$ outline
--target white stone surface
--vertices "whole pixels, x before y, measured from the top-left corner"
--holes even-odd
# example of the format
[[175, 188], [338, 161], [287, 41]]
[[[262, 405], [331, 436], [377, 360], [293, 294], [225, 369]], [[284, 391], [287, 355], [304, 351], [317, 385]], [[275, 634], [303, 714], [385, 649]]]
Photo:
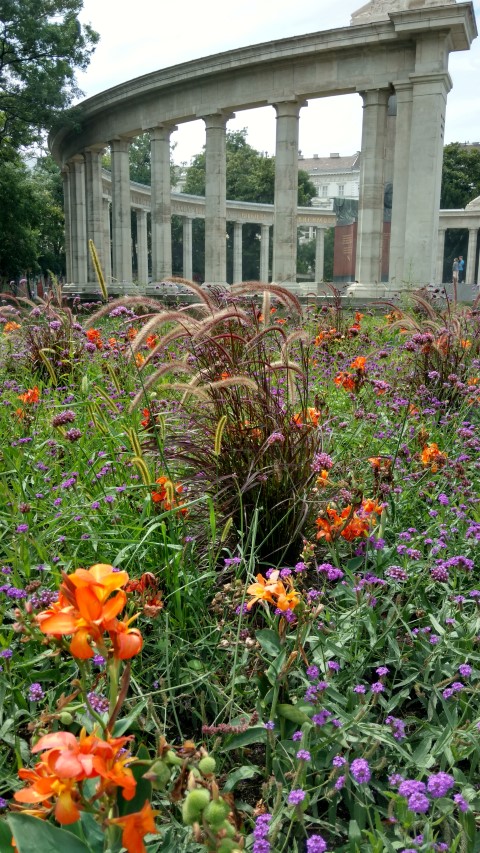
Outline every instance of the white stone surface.
[[432, 7], [450, 5], [454, 5], [457, 0], [372, 0], [351, 15], [351, 25], [357, 25], [382, 20], [389, 20], [389, 13], [396, 12], [422, 9], [426, 7]]

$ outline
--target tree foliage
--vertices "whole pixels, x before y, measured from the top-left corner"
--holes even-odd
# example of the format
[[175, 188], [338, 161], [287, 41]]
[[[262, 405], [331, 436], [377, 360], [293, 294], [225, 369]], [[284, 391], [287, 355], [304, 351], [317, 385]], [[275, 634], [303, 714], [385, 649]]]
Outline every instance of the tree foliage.
[[75, 70], [87, 66], [99, 36], [90, 26], [80, 24], [78, 17], [83, 5], [83, 0], [1, 0], [0, 38], [0, 155], [9, 147], [16, 149], [37, 140], [42, 130], [50, 127], [58, 114], [72, 103], [73, 98], [79, 94], [75, 80]]
[[444, 147], [441, 198], [440, 205], [442, 209], [463, 208], [480, 194], [480, 148], [469, 148], [459, 143], [452, 143]]
[[0, 197], [5, 201], [0, 206], [0, 232], [2, 236], [0, 243], [0, 277], [4, 283], [18, 279], [23, 275], [53, 272], [59, 276], [64, 270], [64, 225], [62, 185], [60, 171], [50, 157], [40, 158], [32, 171], [19, 154], [11, 152], [9, 157], [0, 159]]

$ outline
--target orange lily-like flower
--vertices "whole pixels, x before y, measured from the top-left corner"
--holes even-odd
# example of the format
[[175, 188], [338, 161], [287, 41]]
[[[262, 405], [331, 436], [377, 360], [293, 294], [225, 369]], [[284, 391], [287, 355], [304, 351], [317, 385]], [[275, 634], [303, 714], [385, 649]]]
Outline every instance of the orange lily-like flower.
[[350, 368], [358, 370], [361, 372], [365, 372], [366, 366], [366, 357], [359, 356], [350, 364]]
[[146, 346], [150, 349], [154, 349], [156, 345], [158, 342], [158, 336], [154, 334], [150, 334], [146, 339]]
[[19, 399], [24, 403], [29, 404], [38, 403], [40, 398], [40, 393], [37, 385], [33, 389], [28, 389], [25, 393], [18, 395], [18, 399]]
[[73, 656], [80, 659], [87, 659], [95, 656], [91, 643], [97, 646], [101, 652], [106, 653], [104, 634], [108, 633], [112, 644], [114, 657], [118, 659], [127, 659], [137, 654], [142, 648], [142, 638], [138, 629], [128, 627], [134, 616], [126, 622], [121, 622], [116, 618], [125, 606], [127, 598], [125, 591], [121, 589], [128, 581], [128, 574], [123, 571], [115, 571], [112, 566], [104, 564], [96, 564], [88, 570], [78, 569], [71, 575], [66, 575], [60, 588], [58, 600], [47, 610], [37, 614], [37, 621], [43, 633], [54, 636], [73, 635], [70, 650]]
[[334, 379], [334, 383], [338, 386], [340, 386], [349, 391], [354, 391], [356, 388], [356, 384], [355, 379], [349, 372], [341, 371]]
[[328, 518], [320, 517], [315, 520], [318, 530], [316, 538], [319, 539], [323, 538], [329, 542], [340, 536], [347, 541], [352, 541], [356, 538], [368, 536], [375, 522], [373, 514], [381, 514], [384, 506], [371, 499], [365, 499], [357, 511], [352, 510], [351, 506], [345, 507], [339, 514], [334, 507], [327, 507], [326, 513]]
[[293, 610], [300, 603], [300, 598], [297, 592], [293, 588], [291, 580], [287, 578], [287, 583], [290, 588], [288, 592], [283, 581], [279, 579], [280, 571], [274, 570], [268, 579], [264, 578], [261, 574], [256, 575], [258, 581], [247, 588], [247, 594], [252, 596], [251, 600], [247, 603], [247, 610], [250, 610], [257, 601], [263, 600], [275, 605], [281, 611]]
[[180, 483], [175, 484], [167, 476], [161, 476], [154, 481], [161, 487], [151, 493], [152, 501], [156, 504], [160, 504], [162, 509], [166, 511], [176, 508], [183, 515], [188, 514], [188, 510], [183, 504], [181, 497], [183, 491], [183, 487]]
[[433, 473], [436, 473], [445, 462], [447, 458], [447, 454], [439, 450], [437, 443], [431, 442], [423, 447], [421, 454], [421, 461], [425, 467], [429, 467]]
[[54, 809], [54, 816], [60, 824], [72, 824], [79, 819], [82, 802], [81, 783], [86, 779], [100, 778], [93, 798], [100, 797], [113, 786], [121, 787], [124, 798], [128, 800], [134, 798], [136, 787], [136, 781], [130, 768], [125, 766], [132, 756], [123, 747], [132, 737], [107, 738], [103, 740], [94, 734], [87, 735], [83, 729], [78, 739], [71, 732], [56, 732], [48, 734], [41, 738], [33, 748], [32, 753], [44, 753], [34, 769], [20, 769], [19, 778], [30, 781], [31, 785], [13, 794], [18, 803], [41, 803], [50, 810]]
[[86, 334], [88, 340], [95, 345], [97, 349], [103, 349], [103, 342], [101, 336], [101, 332], [97, 329], [92, 328], [87, 331]]
[[299, 426], [305, 425], [310, 426], [317, 427], [320, 419], [321, 419], [321, 412], [313, 407], [308, 407], [305, 412], [296, 413], [293, 417], [293, 421]]
[[8, 334], [9, 333], [15, 331], [20, 328], [21, 328], [20, 324], [14, 321], [8, 321], [3, 327], [3, 332]]
[[122, 844], [129, 853], [146, 853], [146, 848], [142, 840], [148, 833], [157, 834], [154, 817], [158, 812], [152, 810], [150, 803], [147, 800], [140, 811], [117, 818], [107, 820], [108, 824], [116, 825], [122, 828]]

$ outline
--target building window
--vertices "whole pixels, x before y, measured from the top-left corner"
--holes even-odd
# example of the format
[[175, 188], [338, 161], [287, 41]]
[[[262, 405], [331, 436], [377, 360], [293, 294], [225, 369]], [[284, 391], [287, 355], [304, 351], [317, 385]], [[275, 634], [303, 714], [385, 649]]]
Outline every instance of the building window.
[[323, 197], [327, 197], [328, 193], [328, 185], [323, 185], [321, 188], [321, 193]]
[[338, 187], [338, 195], [339, 197], [343, 197], [344, 196], [345, 186], [339, 184]]

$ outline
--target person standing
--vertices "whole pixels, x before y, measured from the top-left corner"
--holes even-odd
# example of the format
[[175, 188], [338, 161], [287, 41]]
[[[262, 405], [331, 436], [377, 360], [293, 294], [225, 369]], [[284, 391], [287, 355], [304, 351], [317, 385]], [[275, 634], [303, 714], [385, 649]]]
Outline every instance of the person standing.
[[458, 283], [460, 283], [464, 281], [464, 274], [465, 262], [462, 255], [460, 255], [458, 259]]

